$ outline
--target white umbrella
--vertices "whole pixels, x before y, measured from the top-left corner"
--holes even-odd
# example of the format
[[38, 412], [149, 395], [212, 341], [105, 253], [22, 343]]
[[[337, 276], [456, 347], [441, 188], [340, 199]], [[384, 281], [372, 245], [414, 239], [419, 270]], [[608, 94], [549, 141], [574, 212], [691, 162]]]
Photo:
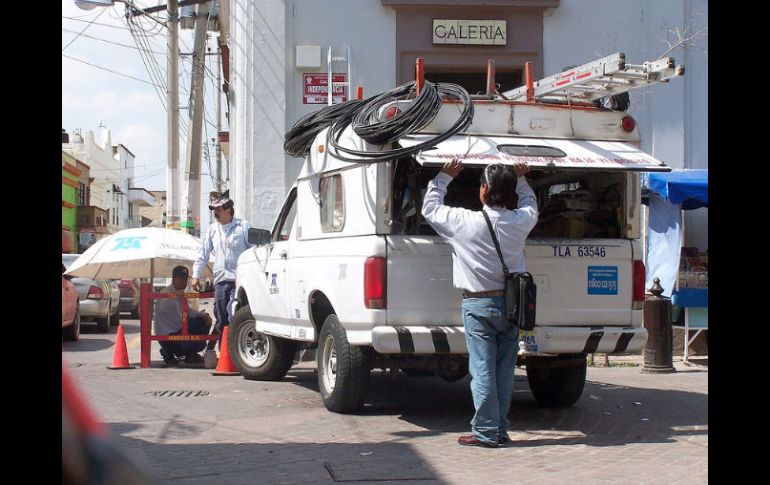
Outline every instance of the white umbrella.
[[[198, 238], [180, 231], [162, 228], [146, 227], [122, 230], [98, 241], [84, 252], [79, 258], [75, 260], [65, 274], [95, 279], [148, 278], [160, 277], [170, 278], [174, 266], [182, 265], [191, 270], [201, 248], [201, 242]], [[212, 264], [210, 260], [202, 276], [212, 276]]]

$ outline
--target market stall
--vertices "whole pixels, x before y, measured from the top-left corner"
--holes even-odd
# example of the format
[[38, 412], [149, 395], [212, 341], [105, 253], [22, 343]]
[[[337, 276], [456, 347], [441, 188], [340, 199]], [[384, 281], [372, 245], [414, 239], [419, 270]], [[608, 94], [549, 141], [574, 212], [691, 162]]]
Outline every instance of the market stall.
[[646, 173], [642, 179], [642, 202], [650, 208], [646, 233], [646, 289], [651, 287], [656, 276], [664, 289], [663, 296], [671, 297], [676, 316], [680, 308], [684, 313], [683, 319], [674, 319], [681, 322], [685, 333], [683, 361], [687, 364], [690, 347], [699, 334], [708, 329], [708, 249], [702, 250], [696, 247], [683, 247], [684, 223], [683, 211], [708, 208], [708, 169], [677, 169], [667, 173]]

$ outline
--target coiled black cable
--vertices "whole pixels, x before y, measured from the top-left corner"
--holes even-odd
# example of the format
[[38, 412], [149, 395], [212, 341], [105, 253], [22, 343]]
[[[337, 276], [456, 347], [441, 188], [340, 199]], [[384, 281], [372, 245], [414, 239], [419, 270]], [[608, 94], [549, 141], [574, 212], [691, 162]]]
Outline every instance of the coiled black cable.
[[285, 141], [283, 147], [285, 152], [291, 156], [302, 157], [307, 156], [311, 148], [313, 141], [318, 133], [331, 124], [338, 118], [350, 112], [355, 113], [367, 100], [350, 100], [342, 103], [325, 107], [317, 111], [308, 114], [299, 119], [285, 135]]
[[381, 145], [395, 141], [405, 134], [417, 132], [433, 120], [441, 107], [442, 102], [434, 84], [426, 82], [419, 95], [405, 106], [401, 105], [392, 117], [381, 120], [380, 115], [381, 109], [389, 103], [400, 100], [412, 98], [416, 91], [416, 82], [411, 82], [374, 97], [363, 106], [353, 119], [353, 129], [359, 137], [372, 144]]
[[[474, 111], [473, 104], [467, 91], [459, 85], [446, 83], [431, 83], [425, 80], [422, 93], [414, 99], [410, 108], [384, 122], [373, 122], [365, 125], [355, 124], [372, 121], [384, 104], [391, 102], [399, 96], [409, 96], [416, 83], [411, 82], [370, 99], [357, 113], [346, 113], [335, 120], [327, 133], [327, 145], [334, 149], [334, 157], [345, 161], [357, 163], [377, 163], [410, 156], [424, 149], [431, 148], [463, 130], [472, 122]], [[416, 132], [431, 122], [439, 112], [442, 97], [457, 99], [464, 104], [463, 110], [453, 125], [446, 131], [414, 146], [375, 151], [356, 150], [339, 146], [339, 140], [344, 130], [352, 122], [353, 130], [367, 142], [380, 145], [385, 143], [373, 143], [359, 134], [359, 129], [372, 140], [392, 142], [407, 134]], [[372, 127], [380, 123], [376, 128], [386, 132], [378, 132]]]

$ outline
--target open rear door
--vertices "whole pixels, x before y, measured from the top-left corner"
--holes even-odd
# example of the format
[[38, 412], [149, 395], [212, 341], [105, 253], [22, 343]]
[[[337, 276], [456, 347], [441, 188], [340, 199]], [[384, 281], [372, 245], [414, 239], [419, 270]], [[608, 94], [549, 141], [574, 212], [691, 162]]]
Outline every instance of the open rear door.
[[[617, 171], [667, 172], [672, 170], [662, 162], [629, 143], [613, 141], [598, 141], [497, 136], [456, 135], [440, 143], [434, 148], [419, 152], [415, 157], [416, 161], [425, 166], [441, 166], [454, 158], [458, 158], [466, 165], [486, 165], [492, 163], [512, 164], [518, 161], [526, 161], [532, 169], [588, 170]], [[424, 142], [434, 135], [417, 134], [403, 137], [398, 141], [404, 148]]]

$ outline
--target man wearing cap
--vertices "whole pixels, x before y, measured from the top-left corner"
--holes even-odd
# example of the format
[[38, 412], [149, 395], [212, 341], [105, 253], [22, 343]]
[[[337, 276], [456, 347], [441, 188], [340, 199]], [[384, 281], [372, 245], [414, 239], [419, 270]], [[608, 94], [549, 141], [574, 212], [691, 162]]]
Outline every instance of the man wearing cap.
[[[182, 303], [181, 298], [156, 299], [154, 311], [155, 335], [180, 335], [182, 331]], [[204, 360], [198, 353], [206, 347], [206, 341], [160, 341], [161, 353], [165, 367], [178, 365], [178, 359], [184, 358], [186, 363], [200, 363]], [[211, 316], [204, 311], [197, 311], [189, 307], [187, 311], [188, 319], [188, 335], [208, 335], [212, 322]], [[172, 273], [172, 284], [163, 289], [159, 293], [183, 293], [187, 287], [189, 276], [189, 272], [186, 267], [181, 265], [173, 268]]]
[[[217, 322], [215, 329], [221, 340], [222, 331], [223, 327], [229, 325], [231, 304], [235, 297], [235, 281], [237, 261], [241, 253], [252, 245], [248, 243], [247, 237], [250, 224], [243, 220], [234, 217], [234, 203], [229, 197], [229, 190], [221, 194], [212, 191], [210, 199], [209, 209], [214, 211], [214, 216], [217, 222], [211, 224], [202, 239], [202, 245], [198, 258], [194, 263], [192, 284], [194, 289], [198, 287], [200, 277], [212, 251], [215, 257], [213, 270], [214, 280], [215, 304], [214, 311]], [[210, 342], [209, 349], [213, 348], [213, 341]]]

